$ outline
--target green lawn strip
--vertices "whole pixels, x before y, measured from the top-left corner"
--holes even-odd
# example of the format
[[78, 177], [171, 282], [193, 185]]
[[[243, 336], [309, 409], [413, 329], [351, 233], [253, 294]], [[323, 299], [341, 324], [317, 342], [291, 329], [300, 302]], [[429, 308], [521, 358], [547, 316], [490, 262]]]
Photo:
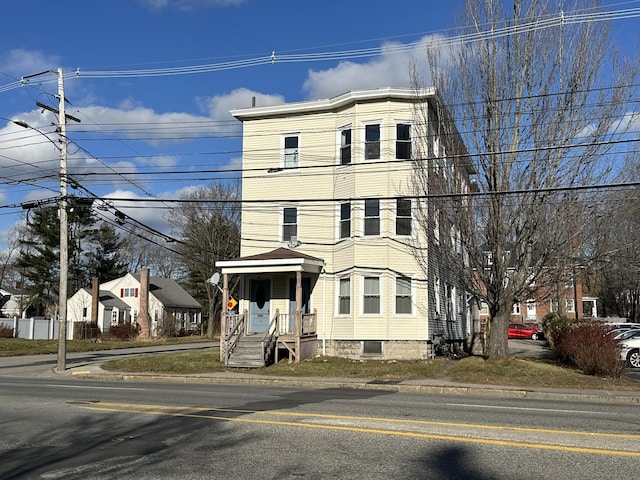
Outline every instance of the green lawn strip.
[[486, 384], [509, 386], [591, 389], [602, 389], [640, 391], [640, 382], [624, 377], [618, 379], [604, 378], [586, 375], [575, 369], [548, 361], [528, 360], [513, 358], [486, 360], [480, 357], [468, 357], [452, 364], [446, 371], [445, 375], [450, 380], [461, 383]]
[[308, 376], [313, 377], [371, 378], [389, 380], [403, 380], [438, 377], [444, 369], [447, 362], [443, 357], [432, 360], [412, 361], [356, 360], [334, 357], [319, 357], [305, 360], [299, 363], [290, 363], [286, 361], [264, 368], [256, 369], [254, 373], [266, 375], [300, 377]]
[[101, 366], [104, 370], [116, 372], [141, 373], [191, 374], [200, 374], [226, 371], [220, 360], [219, 348], [210, 348], [212, 349], [173, 353], [144, 355], [138, 356], [106, 362]]
[[[131, 341], [105, 340], [100, 343], [93, 342], [88, 340], [68, 340], [66, 343], [66, 352], [83, 352], [149, 346], [178, 344], [210, 341], [207, 337], [191, 336], [187, 337], [169, 338], [156, 341]], [[0, 338], [0, 357], [57, 353], [58, 349], [58, 344], [57, 340], [33, 340], [17, 338]]]

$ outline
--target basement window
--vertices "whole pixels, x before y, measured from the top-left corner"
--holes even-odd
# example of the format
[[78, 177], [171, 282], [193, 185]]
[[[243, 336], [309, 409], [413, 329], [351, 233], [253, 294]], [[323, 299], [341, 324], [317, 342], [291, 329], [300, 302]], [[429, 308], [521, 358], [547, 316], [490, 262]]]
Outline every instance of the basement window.
[[382, 341], [362, 341], [363, 351], [363, 355], [382, 355]]

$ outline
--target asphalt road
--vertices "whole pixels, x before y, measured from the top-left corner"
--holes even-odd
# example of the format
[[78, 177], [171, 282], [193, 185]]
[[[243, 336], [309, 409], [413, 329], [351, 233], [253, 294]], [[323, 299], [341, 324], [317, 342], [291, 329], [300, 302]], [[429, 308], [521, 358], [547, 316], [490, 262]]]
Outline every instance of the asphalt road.
[[7, 479], [284, 479], [295, 478], [322, 479], [552, 479], [635, 478], [640, 469], [640, 427], [636, 405], [459, 396], [414, 394], [372, 389], [310, 388], [242, 385], [112, 382], [78, 380], [70, 376], [21, 378], [6, 376], [0, 378], [0, 478]]

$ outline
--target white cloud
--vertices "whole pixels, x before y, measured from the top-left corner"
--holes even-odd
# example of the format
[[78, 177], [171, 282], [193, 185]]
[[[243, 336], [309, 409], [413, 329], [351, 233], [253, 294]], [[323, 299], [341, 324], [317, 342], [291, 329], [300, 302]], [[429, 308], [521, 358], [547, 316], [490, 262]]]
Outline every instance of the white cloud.
[[255, 99], [255, 106], [265, 106], [276, 105], [285, 103], [285, 99], [280, 95], [259, 93], [245, 88], [238, 88], [227, 94], [210, 97], [199, 98], [198, 101], [201, 109], [212, 117], [218, 120], [234, 120], [229, 111], [233, 109], [242, 108], [247, 108], [252, 107]]
[[117, 125], [117, 131], [122, 133], [131, 139], [139, 139], [155, 145], [163, 141], [180, 142], [228, 132], [224, 125], [219, 124], [215, 118], [193, 115], [188, 113], [178, 112], [159, 113], [149, 108], [135, 105], [130, 99], [117, 108], [101, 106], [91, 106], [79, 108], [78, 115], [82, 120], [82, 131], [100, 132], [105, 134], [105, 139], [109, 134], [109, 125]]
[[13, 49], [0, 54], [0, 71], [18, 79], [25, 75], [29, 75], [48, 70], [55, 70], [60, 64], [60, 60], [59, 56], [49, 55], [39, 51], [32, 51], [24, 49]]
[[396, 42], [388, 42], [383, 44], [381, 48], [381, 54], [366, 63], [358, 63], [350, 61], [342, 61], [335, 67], [324, 70], [310, 70], [303, 87], [309, 99], [329, 98], [352, 90], [373, 88], [392, 87], [410, 87], [410, 68], [413, 63], [418, 70], [428, 77], [426, 46], [431, 37], [425, 37], [419, 41], [405, 46]]

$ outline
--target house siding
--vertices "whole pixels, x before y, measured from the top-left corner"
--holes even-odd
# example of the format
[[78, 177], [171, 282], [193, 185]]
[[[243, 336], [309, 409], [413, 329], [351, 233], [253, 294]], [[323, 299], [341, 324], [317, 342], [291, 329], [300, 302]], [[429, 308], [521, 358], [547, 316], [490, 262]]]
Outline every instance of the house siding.
[[[362, 355], [362, 340], [383, 340], [385, 356], [402, 357], [406, 355], [422, 358], [430, 354], [430, 341], [433, 333], [444, 328], [436, 324], [432, 276], [439, 266], [429, 266], [428, 278], [403, 238], [395, 236], [396, 198], [410, 195], [411, 161], [396, 161], [396, 123], [413, 123], [415, 98], [404, 91], [396, 95], [396, 88], [388, 98], [375, 98], [345, 103], [327, 111], [314, 111], [314, 103], [259, 109], [248, 109], [231, 112], [243, 121], [242, 237], [241, 256], [246, 257], [288, 245], [281, 238], [282, 222], [281, 211], [284, 206], [297, 206], [298, 245], [294, 249], [325, 261], [324, 269], [313, 289], [310, 308], [317, 308], [319, 344], [328, 352], [342, 352], [343, 356]], [[398, 275], [412, 278], [412, 313], [399, 315], [395, 314], [395, 281]], [[364, 276], [380, 277], [380, 314], [362, 313]], [[364, 236], [364, 199], [380, 198], [380, 235]], [[282, 135], [299, 134], [299, 168], [282, 170]], [[365, 124], [380, 124], [380, 159], [364, 160]], [[339, 278], [351, 278], [351, 312], [347, 315], [338, 315]], [[351, 200], [351, 234], [349, 238], [339, 239], [339, 203]], [[341, 129], [351, 128], [351, 164], [340, 165]], [[288, 288], [279, 289], [274, 281], [272, 305], [287, 313], [288, 302], [277, 300], [288, 298]], [[248, 287], [245, 283], [240, 308], [248, 308]], [[459, 339], [467, 332], [459, 324], [455, 330]], [[441, 272], [443, 284], [449, 279]], [[467, 310], [458, 308], [462, 318]]]

